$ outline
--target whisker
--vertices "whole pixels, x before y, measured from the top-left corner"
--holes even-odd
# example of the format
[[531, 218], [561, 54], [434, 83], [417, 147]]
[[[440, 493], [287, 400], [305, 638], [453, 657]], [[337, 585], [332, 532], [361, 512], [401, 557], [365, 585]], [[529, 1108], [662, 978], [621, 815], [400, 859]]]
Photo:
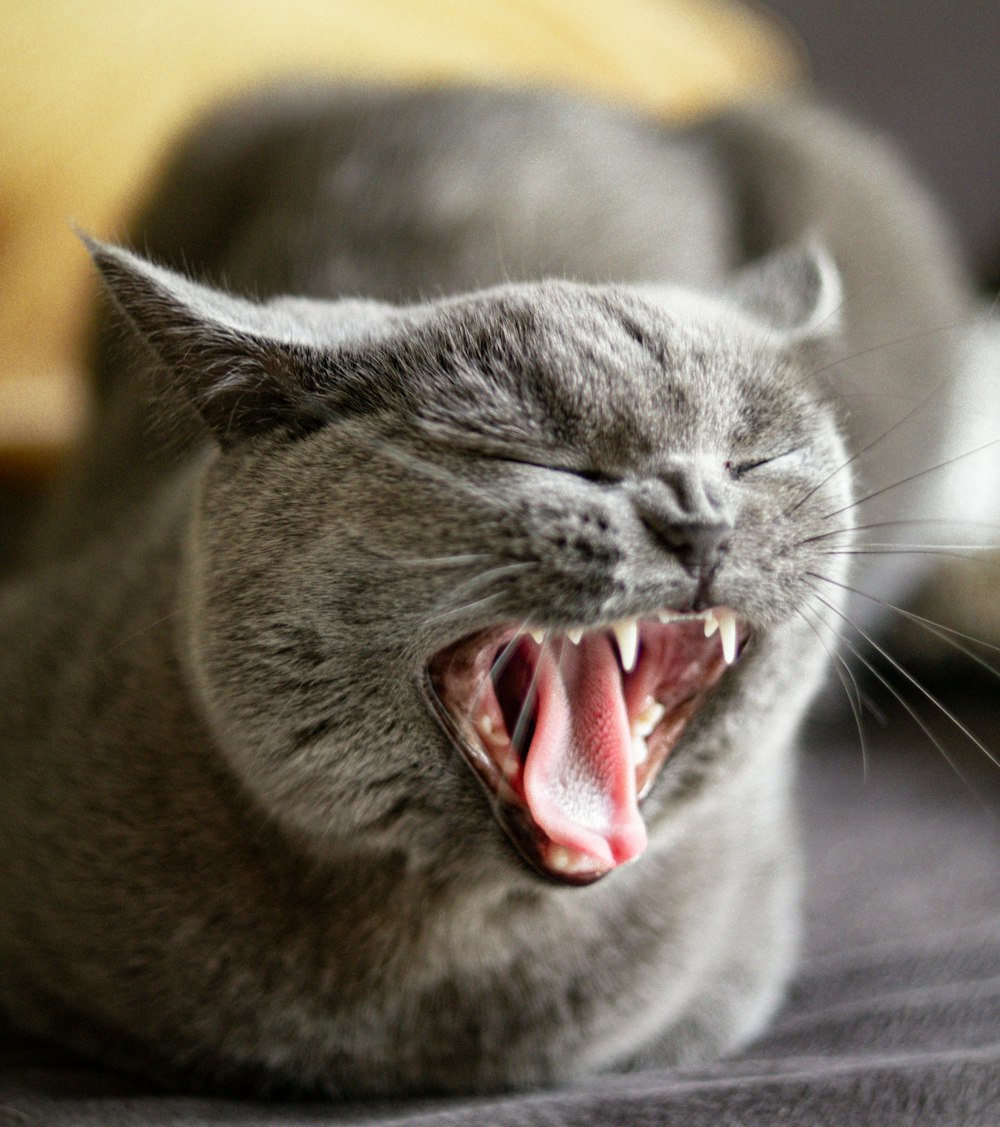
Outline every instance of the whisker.
[[[840, 632], [835, 632], [840, 641], [852, 654], [904, 709], [938, 751], [956, 776], [984, 810], [988, 808], [981, 797], [939, 739], [922, 718], [891, 682]], [[848, 625], [856, 629], [848, 620]]]
[[529, 570], [538, 566], [534, 561], [517, 561], [509, 564], [501, 564], [473, 576], [450, 588], [443, 600], [435, 605], [434, 609], [447, 599], [458, 596], [472, 588], [485, 584], [503, 576]]
[[857, 525], [849, 525], [804, 538], [798, 542], [799, 546], [824, 540], [838, 535], [891, 527], [910, 527], [924, 525], [944, 525], [948, 527], [960, 526], [1000, 530], [1000, 524], [988, 522], [947, 518], [915, 518], [873, 522]]
[[528, 689], [523, 699], [511, 738], [511, 743], [517, 755], [521, 755], [521, 742], [531, 718], [537, 693], [538, 674], [546, 649], [549, 644], [549, 639], [547, 635], [544, 639], [536, 662], [533, 669]]
[[[842, 549], [832, 549], [818, 553], [833, 556], [893, 555], [930, 555], [938, 558], [963, 560], [981, 567], [1000, 569], [1000, 562], [967, 555], [957, 552], [945, 550], [918, 548], [872, 549], [846, 547]], [[990, 550], [997, 550], [992, 545]]]
[[[887, 351], [897, 346], [920, 340], [947, 332], [973, 329], [981, 323], [981, 318], [978, 316], [974, 318], [932, 327], [897, 338], [879, 343], [837, 358], [812, 371], [803, 377], [800, 383], [813, 379], [836, 367], [878, 352]], [[938, 390], [952, 376], [948, 375], [942, 382], [935, 386], [934, 391]]]
[[[868, 633], [851, 621], [849, 617], [822, 596], [814, 584], [809, 584], [813, 589], [816, 597], [844, 622], [858, 633], [879, 655], [912, 684], [933, 704], [996, 766], [1000, 769], [1000, 759], [992, 752], [948, 708], [899, 662], [888, 654]], [[809, 575], [821, 581], [826, 578], [810, 571]]]
[[969, 457], [1000, 444], [999, 437], [968, 451], [945, 460], [925, 469], [916, 472], [886, 486], [880, 488], [831, 513], [825, 514], [824, 519], [831, 519], [895, 489], [949, 466]]
[[[1000, 670], [984, 658], [949, 635], [956, 632], [940, 626], [924, 618], [906, 614], [919, 626], [967, 657], [985, 670], [991, 675], [1000, 679]], [[972, 637], [971, 641], [976, 641], [983, 645], [990, 645]], [[1000, 650], [998, 646], [988, 646], [994, 650]], [[969, 638], [968, 634], [959, 636]]]
[[469, 722], [474, 722], [476, 709], [487, 687], [491, 683], [495, 686], [496, 679], [500, 677], [512, 658], [525, 633], [525, 629], [528, 619], [524, 619], [519, 626], [515, 634], [494, 659], [487, 676], [469, 702]]
[[187, 612], [193, 605], [193, 601], [186, 603], [130, 632], [119, 639], [102, 651], [104, 656], [109, 655], [142, 635], [171, 620]]
[[525, 636], [525, 629], [528, 620], [524, 619], [518, 628], [516, 633], [494, 660], [489, 671], [489, 678], [495, 678], [502, 674], [518, 645]]
[[[933, 543], [919, 544], [913, 544], [905, 542], [864, 542], [857, 545], [858, 550], [877, 550], [894, 551], [898, 550], [919, 551], [947, 550], [954, 551], [960, 550], [967, 551], [996, 551], [1000, 548], [1000, 544], [995, 543], [989, 544], [937, 544]], [[839, 554], [848, 549], [842, 549], [834, 548], [827, 551]]]
[[[864, 734], [861, 695], [854, 673], [841, 654], [829, 646], [818, 630], [806, 617], [804, 612], [813, 608], [803, 607], [799, 615], [816, 637], [830, 658], [835, 672], [843, 687], [857, 727], [862, 757], [863, 777], [867, 779], [868, 771], [868, 756], [866, 739]], [[840, 637], [817, 613], [813, 612], [820, 623], [830, 629], [838, 639]]]
[[[908, 412], [869, 442], [858, 451], [854, 453], [802, 496], [792, 507], [785, 511], [784, 516], [791, 516], [811, 497], [836, 476], [861, 458], [895, 431], [906, 423], [936, 395], [951, 377], [945, 376], [933, 386], [929, 392], [911, 408]], [[854, 354], [863, 355], [868, 353]]]
[[424, 477], [444, 484], [451, 489], [457, 490], [475, 498], [496, 504], [495, 500], [488, 491], [482, 489], [446, 468], [430, 462], [411, 451], [406, 450], [382, 436], [374, 436], [358, 424], [344, 422], [337, 428], [342, 433], [346, 434], [354, 441], [379, 455], [386, 460], [392, 461]]
[[[802, 496], [784, 515], [791, 515], [803, 504], [834, 477], [862, 457], [909, 420], [946, 386], [953, 376], [947, 372], [906, 414], [848, 458]], [[833, 368], [870, 354], [902, 344], [946, 331], [974, 328], [981, 323], [989, 321], [989, 317], [977, 317], [970, 321], [964, 321], [936, 327], [877, 345], [836, 359], [805, 376], [800, 383], [813, 379]], [[846, 393], [836, 398], [838, 402], [848, 397]], [[853, 393], [857, 397], [863, 393]]]
[[468, 553], [449, 556], [419, 558], [417, 557], [408, 558], [404, 557], [397, 558], [385, 557], [387, 561], [397, 564], [416, 567], [461, 567], [491, 558], [487, 553]]
[[811, 577], [819, 579], [862, 597], [915, 622], [973, 660], [994, 675], [1000, 678], [1000, 671], [974, 651], [954, 639], [960, 638], [995, 652], [1000, 653], [1000, 646], [936, 622], [858, 589], [850, 585], [813, 572], [807, 572]]
[[[511, 564], [503, 564], [479, 573], [460, 583], [452, 586], [445, 592], [428, 608], [430, 613], [425, 620], [433, 622], [452, 613], [457, 613], [459, 609], [469, 609], [477, 603], [467, 603], [464, 608], [458, 608], [453, 612], [448, 611], [449, 604], [468, 594], [474, 594], [480, 589], [506, 576], [520, 573], [538, 566], [534, 561], [519, 561]], [[493, 592], [490, 598], [498, 598], [501, 592]]]
[[504, 592], [495, 592], [482, 598], [441, 612], [437, 614], [425, 616], [424, 621], [431, 623], [442, 621], [462, 615], [478, 608], [493, 604], [503, 597]]

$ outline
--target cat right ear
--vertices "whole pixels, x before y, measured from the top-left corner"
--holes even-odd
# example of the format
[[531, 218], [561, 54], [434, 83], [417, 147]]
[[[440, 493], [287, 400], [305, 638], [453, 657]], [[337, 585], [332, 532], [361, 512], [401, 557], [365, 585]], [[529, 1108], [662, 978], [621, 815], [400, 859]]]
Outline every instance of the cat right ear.
[[755, 318], [780, 331], [790, 345], [806, 345], [823, 341], [835, 336], [840, 330], [840, 314], [844, 299], [840, 273], [831, 255], [818, 241], [811, 240], [773, 253], [744, 267], [726, 289], [726, 298]]
[[341, 414], [345, 389], [338, 380], [336, 357], [309, 342], [307, 329], [285, 309], [259, 305], [216, 291], [154, 264], [129, 251], [81, 235], [115, 303], [179, 383], [197, 411], [224, 449], [249, 436], [277, 429], [298, 435], [316, 429]]

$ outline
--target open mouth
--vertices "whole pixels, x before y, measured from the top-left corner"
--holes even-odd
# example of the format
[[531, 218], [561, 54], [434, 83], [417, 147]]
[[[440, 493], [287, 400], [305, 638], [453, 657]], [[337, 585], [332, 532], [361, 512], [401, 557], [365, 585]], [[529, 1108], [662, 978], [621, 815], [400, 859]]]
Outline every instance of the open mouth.
[[647, 830], [639, 807], [693, 715], [730, 664], [737, 660], [749, 632], [732, 609], [717, 606], [698, 615], [661, 611], [655, 620], [627, 620], [601, 630], [524, 631], [512, 626], [492, 628], [462, 640], [435, 654], [428, 667], [431, 700], [442, 724], [485, 788], [497, 818], [525, 859], [544, 875], [571, 884], [588, 884], [643, 853]]

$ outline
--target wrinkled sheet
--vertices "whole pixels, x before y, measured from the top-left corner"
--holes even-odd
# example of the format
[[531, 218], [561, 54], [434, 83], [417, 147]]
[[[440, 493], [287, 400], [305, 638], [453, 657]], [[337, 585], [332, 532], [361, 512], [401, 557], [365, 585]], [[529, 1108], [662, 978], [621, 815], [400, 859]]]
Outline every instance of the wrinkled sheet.
[[[563, 1127], [670, 1125], [725, 1127], [897, 1124], [998, 1127], [1000, 1119], [1000, 773], [955, 730], [941, 729], [941, 739], [970, 781], [965, 787], [922, 733], [901, 714], [891, 714], [884, 729], [867, 720], [865, 755], [850, 720], [813, 721], [807, 732], [800, 783], [803, 828], [809, 854], [805, 957], [786, 1004], [765, 1036], [737, 1055], [708, 1068], [646, 1071], [598, 1078], [563, 1089], [504, 1097], [341, 1105], [330, 1103], [259, 1103], [162, 1095], [131, 1079], [73, 1061], [57, 1051], [0, 1034], [0, 1121], [5, 1127], [91, 1125], [392, 1125], [396, 1127], [460, 1127], [485, 1124]], [[1000, 700], [994, 682], [954, 707], [990, 748], [1000, 750]]]

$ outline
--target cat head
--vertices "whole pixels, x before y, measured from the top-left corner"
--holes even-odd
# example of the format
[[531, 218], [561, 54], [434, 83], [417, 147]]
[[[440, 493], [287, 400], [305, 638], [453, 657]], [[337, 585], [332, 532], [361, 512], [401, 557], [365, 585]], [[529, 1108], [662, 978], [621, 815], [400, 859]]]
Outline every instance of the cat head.
[[259, 305], [203, 287], [123, 250], [91, 243], [94, 261], [184, 411], [193, 409], [214, 441], [200, 463], [185, 569], [185, 657], [196, 696], [220, 748], [263, 808], [322, 852], [386, 849], [432, 864], [516, 871], [496, 822], [539, 873], [566, 883], [586, 884], [639, 857], [707, 763], [750, 753], [737, 739], [766, 741], [769, 720], [802, 710], [822, 663], [808, 573], [825, 559], [815, 537], [849, 497], [837, 421], [813, 379], [835, 326], [839, 295], [836, 271], [820, 250], [791, 251], [747, 269], [715, 298], [672, 288], [592, 286], [555, 281], [509, 286], [409, 307], [283, 298]]

